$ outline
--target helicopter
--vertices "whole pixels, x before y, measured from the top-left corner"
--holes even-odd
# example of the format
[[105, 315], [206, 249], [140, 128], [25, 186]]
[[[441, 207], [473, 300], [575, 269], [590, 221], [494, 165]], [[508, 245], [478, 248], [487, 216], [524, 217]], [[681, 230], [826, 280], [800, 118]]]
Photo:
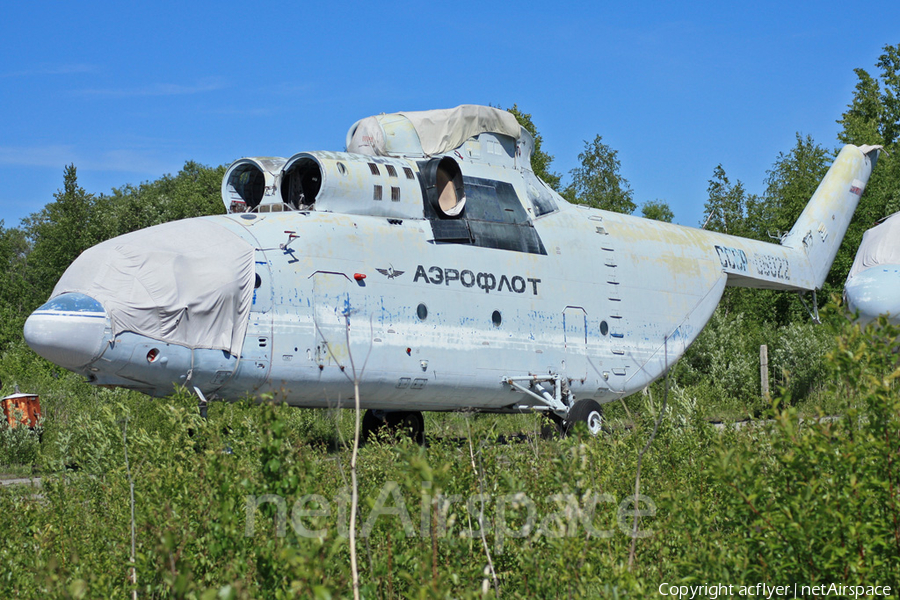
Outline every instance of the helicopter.
[[855, 314], [859, 322], [864, 325], [875, 320], [881, 315], [886, 315], [891, 323], [900, 325], [900, 211], [883, 218], [865, 233], [844, 286], [844, 301], [850, 312]]
[[727, 285], [812, 293], [821, 288], [877, 159], [880, 146], [844, 146], [792, 229], [775, 244], [570, 204], [533, 173], [534, 139], [509, 112], [491, 107], [464, 105], [451, 109], [383, 114], [362, 119], [350, 126], [343, 151], [304, 151], [289, 157], [242, 158], [229, 166], [221, 185], [226, 214], [164, 223], [105, 241], [81, 254], [63, 274], [48, 301], [27, 319], [24, 339], [38, 354], [100, 386], [119, 386], [161, 398], [183, 385], [197, 394], [203, 414], [208, 401], [272, 395], [297, 407], [352, 407], [357, 383], [365, 436], [383, 427], [405, 427], [420, 441], [425, 437], [423, 411], [541, 412], [563, 433], [580, 421], [596, 436], [603, 428], [602, 405], [644, 389], [679, 359], [709, 321]]

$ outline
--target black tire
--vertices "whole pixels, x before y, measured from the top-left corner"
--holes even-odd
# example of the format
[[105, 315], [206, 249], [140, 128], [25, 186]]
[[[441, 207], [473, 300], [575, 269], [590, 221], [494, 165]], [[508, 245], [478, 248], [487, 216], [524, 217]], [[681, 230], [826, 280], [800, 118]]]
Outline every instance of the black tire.
[[424, 417], [421, 412], [415, 411], [400, 411], [388, 413], [386, 419], [392, 433], [398, 436], [403, 435], [407, 436], [414, 440], [418, 445], [424, 445]]
[[559, 439], [565, 437], [566, 427], [564, 420], [553, 412], [549, 412], [544, 415], [547, 419], [542, 424], [540, 434], [542, 440], [550, 440]]
[[588, 433], [593, 437], [597, 436], [604, 430], [603, 412], [602, 407], [596, 401], [589, 399], [583, 399], [576, 402], [569, 411], [565, 424], [565, 433], [568, 434], [572, 432], [576, 423], [584, 423], [587, 427]]
[[384, 420], [377, 417], [372, 410], [366, 410], [362, 418], [361, 427], [361, 442], [364, 444], [378, 436], [378, 434], [386, 430], [387, 425]]

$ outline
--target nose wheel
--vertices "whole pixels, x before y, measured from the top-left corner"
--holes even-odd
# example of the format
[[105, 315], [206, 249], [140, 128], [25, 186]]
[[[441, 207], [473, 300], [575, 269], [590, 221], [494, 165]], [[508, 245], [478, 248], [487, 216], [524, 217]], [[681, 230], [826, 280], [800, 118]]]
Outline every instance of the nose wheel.
[[424, 417], [420, 411], [391, 411], [367, 410], [363, 416], [362, 423], [362, 439], [363, 443], [380, 436], [396, 437], [403, 436], [411, 437], [418, 445], [424, 445]]

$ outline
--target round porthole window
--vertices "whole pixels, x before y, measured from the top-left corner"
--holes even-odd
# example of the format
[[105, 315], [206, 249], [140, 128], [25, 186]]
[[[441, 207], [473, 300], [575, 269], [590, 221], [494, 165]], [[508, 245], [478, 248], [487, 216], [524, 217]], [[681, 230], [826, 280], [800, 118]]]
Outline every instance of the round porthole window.
[[260, 287], [261, 285], [261, 278], [259, 274], [256, 274], [255, 277], [255, 281], [254, 288], [256, 289]]
[[609, 329], [608, 325], [606, 321], [602, 321], [600, 324], [600, 331], [603, 336], [607, 335], [609, 331]]
[[501, 325], [502, 319], [501, 313], [499, 311], [495, 310], [492, 314], [492, 322], [495, 327], [499, 327]]
[[428, 313], [428, 309], [424, 303], [420, 303], [417, 308], [417, 315], [419, 319], [424, 321], [427, 317]]

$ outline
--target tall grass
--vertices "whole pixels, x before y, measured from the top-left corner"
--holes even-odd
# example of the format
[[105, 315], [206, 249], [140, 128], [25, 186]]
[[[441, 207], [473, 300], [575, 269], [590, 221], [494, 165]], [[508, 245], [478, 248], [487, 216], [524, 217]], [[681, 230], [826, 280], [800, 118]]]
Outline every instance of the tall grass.
[[[662, 400], [659, 390], [628, 399], [628, 408], [609, 406], [616, 422], [611, 432], [596, 438], [576, 434], [564, 440], [541, 440], [538, 415], [490, 416], [460, 413], [427, 415], [428, 443], [424, 449], [406, 440], [365, 445], [358, 454], [361, 596], [366, 597], [480, 598], [496, 595], [486, 571], [488, 549], [502, 598], [656, 596], [660, 583], [687, 584], [836, 581], [896, 586], [900, 569], [900, 402], [897, 391], [896, 330], [842, 327], [830, 341], [821, 396], [842, 409], [836, 421], [800, 420], [800, 412], [813, 413], [816, 407], [780, 395], [757, 426], [720, 431], [708, 423], [699, 400], [687, 385], [670, 392], [668, 413], [643, 460], [635, 561], [629, 570], [636, 460], [651, 431]], [[85, 386], [61, 373], [56, 377], [38, 373], [38, 384], [48, 386], [46, 435], [35, 459], [44, 475], [39, 498], [31, 487], [0, 490], [0, 597], [119, 597], [131, 592], [129, 569], [131, 516], [120, 419], [128, 417], [128, 455], [135, 492], [137, 594], [143, 597], [230, 598], [351, 597], [348, 538], [351, 415], [337, 411], [291, 409], [277, 404], [212, 404], [206, 422], [197, 416], [196, 399], [182, 391], [162, 400]]]

